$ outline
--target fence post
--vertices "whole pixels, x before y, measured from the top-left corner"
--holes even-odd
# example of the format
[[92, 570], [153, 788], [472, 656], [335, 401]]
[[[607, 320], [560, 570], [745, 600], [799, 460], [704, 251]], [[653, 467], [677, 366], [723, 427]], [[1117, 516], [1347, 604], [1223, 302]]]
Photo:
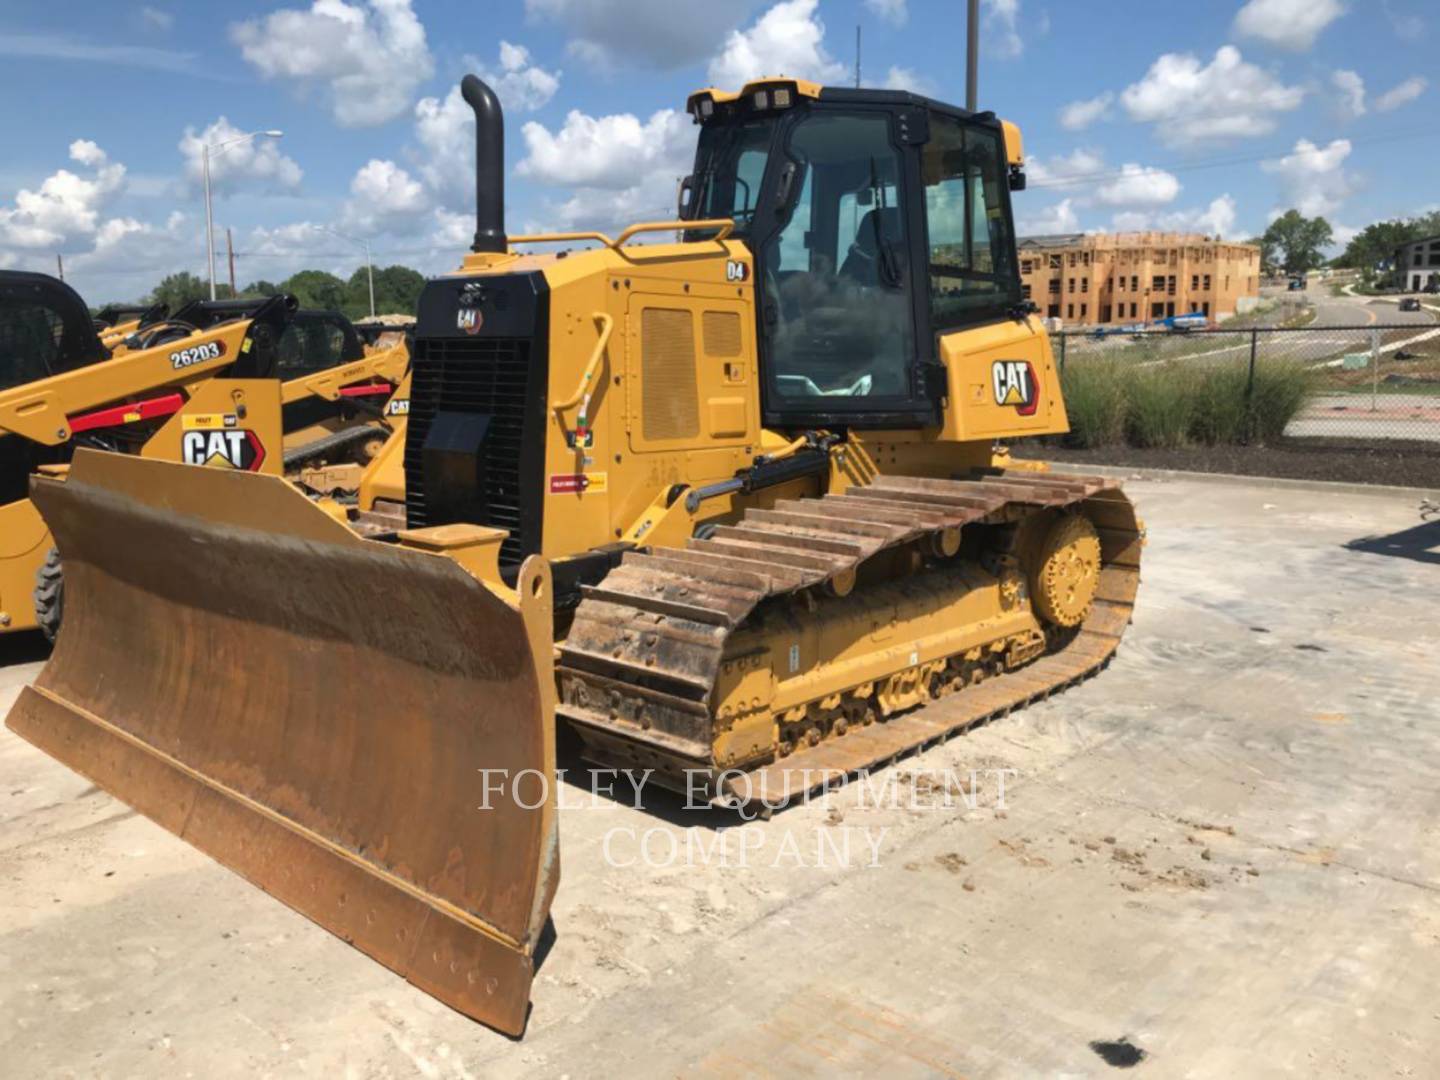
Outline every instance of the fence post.
[[1247, 443], [1254, 441], [1254, 426], [1253, 393], [1255, 381], [1258, 349], [1258, 331], [1252, 327], [1249, 355], [1247, 384], [1245, 390], [1245, 439]]
[[1063, 331], [1057, 335], [1060, 340], [1060, 345], [1059, 368], [1061, 374], [1063, 374], [1065, 367], [1067, 340], [1067, 336]]
[[1371, 341], [1372, 391], [1371, 412], [1378, 411], [1378, 368], [1380, 352], [1380, 332], [1377, 328], [1370, 331]]

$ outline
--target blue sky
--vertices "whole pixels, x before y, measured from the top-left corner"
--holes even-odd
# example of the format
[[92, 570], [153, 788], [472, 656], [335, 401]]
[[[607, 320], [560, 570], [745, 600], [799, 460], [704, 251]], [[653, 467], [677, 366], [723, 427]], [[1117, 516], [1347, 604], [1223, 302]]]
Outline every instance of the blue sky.
[[[405, 262], [431, 273], [452, 266], [468, 241], [473, 147], [469, 114], [453, 90], [463, 72], [476, 69], [496, 83], [507, 110], [509, 228], [617, 228], [630, 220], [667, 215], [694, 140], [682, 107], [690, 89], [776, 71], [847, 84], [853, 76], [856, 25], [862, 27], [865, 84], [907, 86], [956, 103], [964, 98], [964, 4], [957, 0], [331, 0], [213, 3], [7, 0], [0, 18], [0, 78], [5, 156], [0, 163], [0, 266], [52, 270], [63, 253], [69, 277], [92, 303], [140, 295], [170, 269], [204, 270], [204, 215], [198, 180], [198, 146], [254, 129], [283, 128], [284, 138], [236, 145], [214, 160], [216, 227], [233, 229], [241, 284], [314, 265], [348, 275], [368, 239], [379, 263]], [[1247, 237], [1288, 206], [1326, 215], [1342, 238], [1373, 220], [1435, 209], [1440, 201], [1440, 76], [1434, 63], [1440, 28], [1433, 0], [984, 0], [980, 103], [1023, 127], [1032, 188], [1016, 201], [1023, 231], [1189, 229]]]

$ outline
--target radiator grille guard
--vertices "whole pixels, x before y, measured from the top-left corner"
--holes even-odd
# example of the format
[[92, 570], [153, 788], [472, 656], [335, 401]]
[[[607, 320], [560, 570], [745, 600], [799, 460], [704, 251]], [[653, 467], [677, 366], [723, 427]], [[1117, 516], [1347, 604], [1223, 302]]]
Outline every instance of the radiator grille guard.
[[541, 274], [436, 280], [428, 283], [420, 299], [412, 373], [413, 379], [405, 459], [407, 522], [413, 528], [464, 522], [505, 529], [510, 533], [501, 548], [501, 566], [517, 568], [525, 556], [541, 549], [547, 364], [545, 348], [547, 293]]

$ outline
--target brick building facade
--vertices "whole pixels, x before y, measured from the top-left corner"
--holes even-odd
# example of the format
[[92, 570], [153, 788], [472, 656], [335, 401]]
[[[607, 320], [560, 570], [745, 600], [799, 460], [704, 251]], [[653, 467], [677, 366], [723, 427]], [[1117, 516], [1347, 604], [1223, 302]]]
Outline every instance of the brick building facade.
[[1197, 312], [1218, 321], [1235, 315], [1242, 299], [1259, 296], [1260, 252], [1256, 246], [1216, 240], [1202, 235], [1150, 232], [1123, 234], [1071, 234], [1022, 238], [1018, 244], [1022, 285], [1025, 297], [1034, 301], [1041, 314], [1070, 324], [1103, 325], [1138, 323]]

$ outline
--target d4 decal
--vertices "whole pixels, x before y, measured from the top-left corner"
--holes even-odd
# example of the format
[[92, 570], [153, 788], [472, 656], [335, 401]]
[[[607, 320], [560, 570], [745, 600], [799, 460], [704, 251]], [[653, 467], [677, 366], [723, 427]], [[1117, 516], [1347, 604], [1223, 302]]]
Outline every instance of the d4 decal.
[[992, 385], [996, 404], [1015, 407], [1017, 413], [1022, 416], [1034, 415], [1038, 405], [1038, 386], [1033, 366], [1026, 360], [998, 360], [992, 366]]

